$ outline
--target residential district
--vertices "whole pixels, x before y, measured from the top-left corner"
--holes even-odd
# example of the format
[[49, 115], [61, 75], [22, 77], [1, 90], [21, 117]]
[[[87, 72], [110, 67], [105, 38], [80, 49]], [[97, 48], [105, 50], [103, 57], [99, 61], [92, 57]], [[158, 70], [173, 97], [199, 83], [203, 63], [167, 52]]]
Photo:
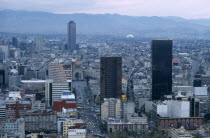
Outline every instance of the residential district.
[[125, 36], [87, 35], [76, 34], [76, 22], [70, 21], [67, 25], [67, 35], [50, 35], [22, 34], [0, 33], [0, 137], [5, 138], [98, 138], [157, 138], [190, 138], [197, 137], [206, 138], [210, 137], [210, 100], [209, 96], [210, 76], [210, 40], [196, 39], [182, 39], [174, 38], [173, 40], [148, 38], [140, 38], [129, 34]]

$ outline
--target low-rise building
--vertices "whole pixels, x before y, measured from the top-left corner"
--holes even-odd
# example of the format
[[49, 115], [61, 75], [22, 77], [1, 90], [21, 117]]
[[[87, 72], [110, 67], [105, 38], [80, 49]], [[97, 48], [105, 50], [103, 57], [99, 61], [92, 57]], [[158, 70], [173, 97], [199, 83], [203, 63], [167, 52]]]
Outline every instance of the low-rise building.
[[107, 132], [111, 133], [113, 132], [117, 132], [117, 131], [121, 132], [125, 130], [137, 132], [137, 133], [139, 132], [148, 130], [148, 126], [147, 121], [145, 122], [146, 121], [140, 122], [131, 122], [119, 120], [114, 120], [110, 121], [107, 121]]
[[185, 130], [183, 126], [178, 129], [172, 129], [169, 133], [168, 138], [193, 138], [193, 137], [190, 133]]
[[68, 129], [68, 138], [86, 138], [86, 133], [87, 133], [86, 129]]
[[53, 132], [57, 132], [57, 116], [54, 112], [50, 111], [48, 113], [45, 109], [44, 111], [40, 111], [28, 112], [25, 117], [25, 130], [27, 133], [42, 132], [47, 132], [45, 133]]

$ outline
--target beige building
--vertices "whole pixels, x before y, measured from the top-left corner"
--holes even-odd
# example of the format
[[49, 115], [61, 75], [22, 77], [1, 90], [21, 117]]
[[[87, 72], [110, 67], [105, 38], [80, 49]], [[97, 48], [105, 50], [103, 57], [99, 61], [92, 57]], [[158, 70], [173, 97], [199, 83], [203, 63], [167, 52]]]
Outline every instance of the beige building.
[[61, 64], [53, 63], [49, 63], [48, 66], [49, 75], [49, 79], [51, 79], [55, 82], [62, 82], [66, 81], [65, 71], [64, 70], [62, 65]]
[[66, 119], [63, 123], [63, 136], [64, 136], [68, 135], [69, 129], [72, 127], [80, 126], [84, 125], [84, 121], [81, 119]]
[[121, 107], [121, 99], [113, 98], [106, 98], [105, 97], [104, 102], [101, 106], [101, 117], [102, 119], [113, 118], [120, 119], [121, 117], [122, 112]]

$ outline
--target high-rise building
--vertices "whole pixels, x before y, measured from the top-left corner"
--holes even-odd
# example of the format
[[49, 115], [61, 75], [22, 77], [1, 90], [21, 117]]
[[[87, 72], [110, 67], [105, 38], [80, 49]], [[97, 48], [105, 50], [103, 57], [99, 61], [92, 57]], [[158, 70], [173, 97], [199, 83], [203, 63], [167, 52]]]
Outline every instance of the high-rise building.
[[68, 30], [67, 31], [68, 35], [67, 42], [67, 46], [66, 50], [68, 50], [72, 51], [77, 50], [76, 39], [76, 23], [74, 21], [70, 21], [68, 24], [68, 28], [67, 26]]
[[48, 66], [48, 74], [49, 72], [48, 76], [50, 80], [51, 79], [56, 82], [61, 82], [69, 80], [72, 80], [72, 67], [71, 63], [66, 64], [54, 63], [49, 63]]
[[5, 45], [0, 45], [0, 59], [1, 61], [6, 60], [9, 58], [9, 46]]
[[67, 91], [70, 90], [71, 92], [71, 81], [63, 82], [54, 82], [51, 80], [47, 80], [45, 83], [45, 96], [47, 104], [47, 106], [52, 106], [53, 102], [56, 101], [60, 101], [61, 99], [61, 98], [63, 91]]
[[100, 89], [101, 94], [100, 95], [102, 101], [105, 98], [121, 98], [122, 92], [122, 57], [101, 57], [100, 66]]
[[12, 40], [12, 46], [17, 47], [18, 46], [18, 42], [16, 37], [13, 37]]
[[36, 50], [38, 52], [42, 51], [44, 47], [45, 43], [44, 39], [42, 38], [37, 37], [35, 40]]
[[171, 94], [172, 90], [172, 40], [152, 40], [151, 48], [152, 52], [152, 100], [160, 100], [164, 95], [168, 95]]

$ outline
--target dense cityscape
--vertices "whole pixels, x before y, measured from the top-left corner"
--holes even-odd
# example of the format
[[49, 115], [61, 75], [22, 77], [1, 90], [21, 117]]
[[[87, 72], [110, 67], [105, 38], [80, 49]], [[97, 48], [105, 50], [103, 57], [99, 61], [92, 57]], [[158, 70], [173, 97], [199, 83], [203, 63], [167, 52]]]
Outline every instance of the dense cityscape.
[[66, 35], [60, 34], [30, 34], [8, 33], [0, 33], [0, 126], [0, 137], [3, 138], [206, 138], [210, 137], [210, 88], [210, 40], [202, 38], [197, 39], [189, 37], [186, 39], [177, 38], [173, 39], [161, 39], [141, 37], [130, 34], [117, 36], [115, 35], [85, 35], [77, 33], [77, 21], [69, 21], [66, 25]]

